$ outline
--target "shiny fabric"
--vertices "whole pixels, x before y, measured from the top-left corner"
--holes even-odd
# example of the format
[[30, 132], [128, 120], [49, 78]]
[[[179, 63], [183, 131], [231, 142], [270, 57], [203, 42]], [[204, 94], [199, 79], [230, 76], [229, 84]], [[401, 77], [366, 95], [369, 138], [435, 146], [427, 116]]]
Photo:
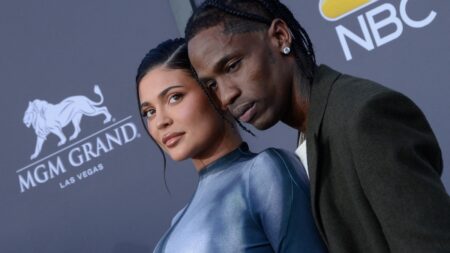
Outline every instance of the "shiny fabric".
[[[311, 213], [309, 185], [305, 172], [298, 159], [293, 154], [277, 149], [268, 149], [258, 154], [250, 153], [245, 143], [239, 148], [219, 159], [201, 171], [198, 187], [190, 203], [173, 218], [171, 227], [162, 238], [154, 250], [155, 253], [165, 252], [174, 253], [190, 252], [195, 253], [223, 253], [250, 252], [254, 253], [285, 252], [327, 252], [315, 226]], [[301, 168], [296, 172], [295, 168]]]

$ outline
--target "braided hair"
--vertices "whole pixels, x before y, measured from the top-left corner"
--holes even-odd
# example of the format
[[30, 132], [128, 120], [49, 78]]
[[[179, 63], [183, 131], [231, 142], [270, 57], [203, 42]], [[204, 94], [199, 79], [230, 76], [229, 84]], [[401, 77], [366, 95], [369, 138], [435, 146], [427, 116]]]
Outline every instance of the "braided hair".
[[292, 48], [299, 68], [302, 73], [309, 81], [309, 86], [312, 82], [316, 65], [316, 61], [312, 43], [307, 33], [295, 18], [290, 10], [278, 0], [206, 0], [198, 7], [188, 21], [185, 31], [185, 37], [188, 42], [196, 35], [200, 32], [208, 28], [222, 24], [224, 28], [223, 32], [232, 34], [259, 31], [263, 29], [268, 29], [274, 19], [282, 19], [288, 26], [292, 35]]

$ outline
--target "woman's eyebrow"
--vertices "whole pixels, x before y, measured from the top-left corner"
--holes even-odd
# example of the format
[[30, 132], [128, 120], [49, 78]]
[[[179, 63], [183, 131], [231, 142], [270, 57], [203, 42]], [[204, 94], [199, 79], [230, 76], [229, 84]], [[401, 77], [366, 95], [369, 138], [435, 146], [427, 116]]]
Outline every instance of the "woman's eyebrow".
[[[182, 85], [174, 85], [167, 87], [167, 88], [160, 92], [160, 95], [159, 93], [158, 98], [162, 98], [163, 97], [172, 89], [176, 88], [185, 87]], [[151, 103], [146, 102], [142, 102], [140, 106], [142, 110], [143, 106], [144, 107], [149, 105]]]
[[163, 97], [172, 89], [176, 88], [183, 87], [183, 85], [174, 85], [170, 86], [165, 89], [161, 92], [160, 93], [158, 96], [159, 98]]
[[142, 102], [144, 103], [141, 103], [140, 108], [142, 111], [142, 108], [147, 106], [150, 104], [147, 102]]

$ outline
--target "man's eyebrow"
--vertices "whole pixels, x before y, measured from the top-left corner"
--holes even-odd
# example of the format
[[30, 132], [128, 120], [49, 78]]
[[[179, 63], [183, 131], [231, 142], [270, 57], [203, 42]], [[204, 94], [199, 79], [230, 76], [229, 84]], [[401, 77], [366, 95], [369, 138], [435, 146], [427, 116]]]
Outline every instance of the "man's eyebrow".
[[[158, 98], [162, 98], [163, 97], [172, 89], [176, 88], [185, 87], [182, 85], [173, 85], [171, 86], [170, 86], [166, 88], [158, 94]], [[148, 102], [144, 102], [140, 104], [141, 108], [149, 105], [149, 103]]]
[[[232, 55], [230, 54], [226, 54], [228, 55], [225, 55], [221, 58], [217, 62], [213, 64], [213, 73], [221, 73], [221, 72], [226, 64], [228, 62], [229, 62], [232, 57]], [[210, 77], [206, 77], [198, 76], [198, 79], [200, 82], [202, 84], [210, 80], [211, 79]]]
[[213, 66], [213, 71], [216, 73], [221, 71], [226, 64], [232, 57], [232, 55], [228, 54], [226, 55], [225, 55], [218, 61]]

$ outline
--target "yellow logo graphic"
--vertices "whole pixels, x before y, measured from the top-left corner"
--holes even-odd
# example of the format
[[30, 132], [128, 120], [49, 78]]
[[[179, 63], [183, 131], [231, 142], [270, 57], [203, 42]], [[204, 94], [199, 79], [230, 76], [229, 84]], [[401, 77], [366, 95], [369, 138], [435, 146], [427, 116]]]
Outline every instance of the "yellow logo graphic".
[[319, 7], [322, 16], [326, 19], [330, 21], [335, 21], [344, 17], [364, 7], [379, 0], [320, 0]]

